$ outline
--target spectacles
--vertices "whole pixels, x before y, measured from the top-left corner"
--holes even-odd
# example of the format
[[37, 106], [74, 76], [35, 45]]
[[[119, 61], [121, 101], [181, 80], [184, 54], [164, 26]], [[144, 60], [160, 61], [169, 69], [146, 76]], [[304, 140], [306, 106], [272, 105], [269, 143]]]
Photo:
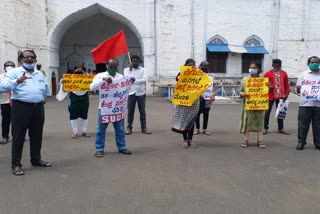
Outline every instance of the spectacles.
[[34, 56], [24, 56], [21, 58], [28, 59], [36, 59], [36, 57]]

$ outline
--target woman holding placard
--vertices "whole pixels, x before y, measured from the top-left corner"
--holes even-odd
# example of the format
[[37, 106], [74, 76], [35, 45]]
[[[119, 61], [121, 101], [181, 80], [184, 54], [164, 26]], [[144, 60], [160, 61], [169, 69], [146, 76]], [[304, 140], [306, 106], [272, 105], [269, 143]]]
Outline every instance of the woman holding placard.
[[243, 148], [247, 148], [249, 144], [249, 132], [257, 132], [257, 146], [260, 148], [264, 148], [267, 146], [266, 145], [262, 143], [262, 135], [264, 124], [264, 110], [246, 110], [246, 99], [250, 98], [249, 94], [246, 94], [246, 80], [249, 78], [259, 78], [259, 74], [262, 73], [261, 66], [261, 64], [255, 63], [251, 63], [249, 69], [250, 76], [243, 79], [241, 83], [240, 93], [240, 97], [244, 98], [243, 99], [241, 111], [240, 128], [240, 132], [245, 134], [244, 135], [244, 140], [241, 144], [242, 149]]

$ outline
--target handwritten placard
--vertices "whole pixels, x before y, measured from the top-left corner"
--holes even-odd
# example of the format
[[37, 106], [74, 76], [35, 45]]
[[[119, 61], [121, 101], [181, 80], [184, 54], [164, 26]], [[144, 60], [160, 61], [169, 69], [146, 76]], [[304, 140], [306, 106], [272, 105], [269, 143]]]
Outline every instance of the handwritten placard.
[[195, 67], [189, 66], [181, 66], [180, 69], [180, 76], [178, 81], [175, 87], [172, 103], [176, 105], [191, 106], [203, 93], [211, 84], [212, 83], [212, 79], [199, 69]]
[[100, 87], [100, 99], [101, 113], [101, 117], [102, 123], [117, 122], [125, 118], [126, 110], [126, 104], [127, 100], [130, 90], [132, 84], [130, 75], [126, 77], [122, 76], [118, 76], [120, 77], [113, 78], [111, 84], [104, 82]]
[[246, 78], [245, 81], [245, 93], [249, 95], [250, 96], [245, 99], [245, 102], [246, 110], [267, 110], [269, 106], [269, 99], [267, 81], [268, 83], [268, 78]]
[[319, 101], [320, 99], [320, 81], [318, 81], [312, 80], [314, 81], [307, 80], [303, 80], [301, 83], [301, 95], [300, 99], [303, 101], [311, 101], [311, 100], [315, 101]]
[[95, 75], [79, 74], [64, 74], [63, 77], [64, 82], [63, 83], [64, 88], [63, 88], [65, 92], [76, 91], [90, 91], [90, 84], [92, 83], [94, 76]]
[[206, 100], [210, 100], [211, 96], [213, 92], [213, 85], [214, 77], [212, 73], [207, 73], [208, 76], [212, 78], [212, 82], [211, 84], [201, 96]]

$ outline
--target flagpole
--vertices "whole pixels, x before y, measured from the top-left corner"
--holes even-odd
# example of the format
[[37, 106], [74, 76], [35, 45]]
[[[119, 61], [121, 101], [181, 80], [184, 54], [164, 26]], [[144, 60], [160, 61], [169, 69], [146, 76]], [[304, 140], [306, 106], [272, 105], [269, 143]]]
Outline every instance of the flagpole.
[[127, 53], [128, 55], [130, 65], [132, 63], [131, 60], [129, 52]]

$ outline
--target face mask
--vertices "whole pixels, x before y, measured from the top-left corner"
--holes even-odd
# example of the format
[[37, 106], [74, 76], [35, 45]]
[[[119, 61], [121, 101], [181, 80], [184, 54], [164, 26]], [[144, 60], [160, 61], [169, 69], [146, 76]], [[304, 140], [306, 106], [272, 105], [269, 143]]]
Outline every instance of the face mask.
[[138, 68], [139, 66], [139, 62], [133, 62], [132, 64], [133, 68]]
[[250, 74], [257, 74], [258, 70], [257, 72], [257, 69], [251, 69], [251, 68], [248, 70]]
[[30, 70], [34, 68], [35, 67], [35, 63], [30, 63], [32, 64], [23, 62], [22, 65], [24, 68]]
[[205, 67], [203, 68], [200, 69], [205, 73], [208, 73], [208, 68]]
[[319, 69], [319, 63], [312, 63], [308, 65], [310, 69], [311, 70], [315, 70]]
[[5, 66], [5, 71], [7, 72], [15, 67], [10, 66], [7, 66], [6, 68]]
[[113, 75], [117, 73], [118, 69], [116, 68], [108, 68], [107, 70], [110, 75]]

